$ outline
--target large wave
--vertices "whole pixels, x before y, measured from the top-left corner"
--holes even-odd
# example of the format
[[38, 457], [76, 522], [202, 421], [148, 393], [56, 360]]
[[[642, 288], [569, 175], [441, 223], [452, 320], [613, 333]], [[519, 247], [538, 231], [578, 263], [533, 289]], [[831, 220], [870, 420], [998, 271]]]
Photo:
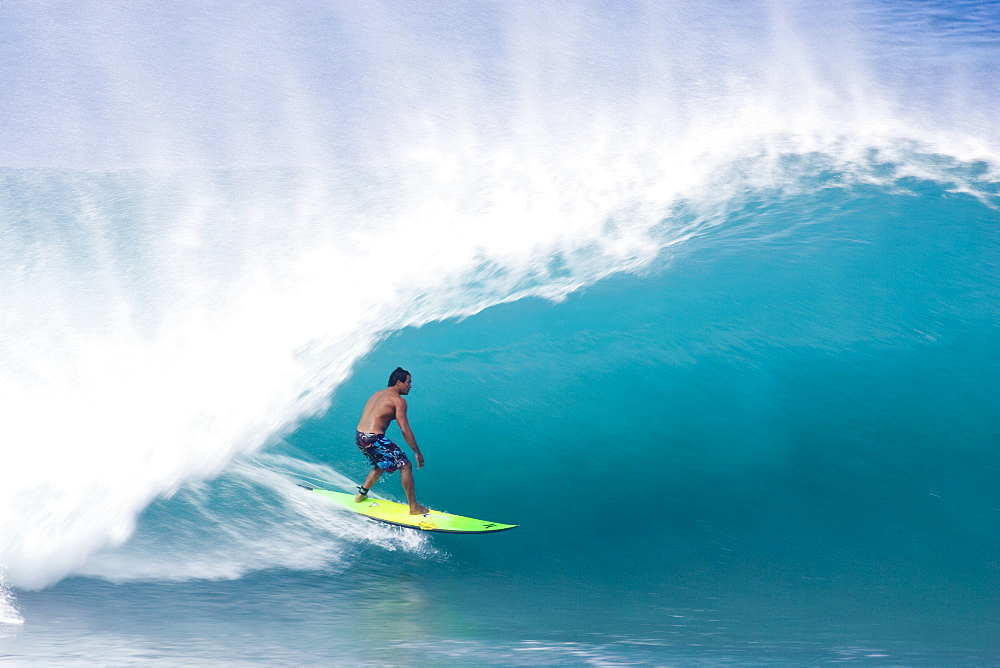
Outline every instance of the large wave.
[[79, 570], [94, 552], [128, 541], [140, 511], [192, 481], [215, 477], [235, 456], [260, 450], [327, 406], [330, 393], [387, 333], [531, 295], [555, 299], [616, 272], [639, 270], [694, 238], [709, 239], [730, 210], [756, 191], [777, 194], [863, 182], [891, 186], [908, 177], [929, 178], [987, 199], [996, 197], [998, 155], [995, 17], [966, 5], [771, 2], [698, 7], [668, 3], [511, 6], [427, 3], [362, 9], [321, 5], [224, 7], [187, 3], [138, 8], [85, 3], [29, 10], [10, 4], [0, 10], [7, 81], [0, 114], [13, 120], [2, 132], [2, 361], [0, 439], [6, 443], [0, 489], [0, 561], [14, 586], [41, 587]]

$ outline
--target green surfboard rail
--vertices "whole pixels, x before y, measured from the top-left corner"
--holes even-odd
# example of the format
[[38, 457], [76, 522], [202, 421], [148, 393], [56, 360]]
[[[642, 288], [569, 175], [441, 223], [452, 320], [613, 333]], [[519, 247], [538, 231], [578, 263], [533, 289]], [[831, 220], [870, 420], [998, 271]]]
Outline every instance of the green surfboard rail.
[[434, 510], [422, 515], [410, 515], [408, 505], [371, 497], [360, 503], [354, 501], [356, 495], [300, 485], [306, 489], [329, 499], [354, 512], [381, 522], [423, 531], [450, 533], [491, 533], [514, 528], [519, 525], [505, 524], [461, 516]]

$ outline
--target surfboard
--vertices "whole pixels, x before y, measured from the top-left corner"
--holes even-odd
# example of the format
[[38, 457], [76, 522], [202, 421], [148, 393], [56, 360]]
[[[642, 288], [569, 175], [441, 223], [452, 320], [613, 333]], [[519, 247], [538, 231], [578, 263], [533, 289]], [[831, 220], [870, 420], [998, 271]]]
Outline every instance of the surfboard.
[[489, 533], [511, 529], [519, 525], [504, 524], [466, 517], [434, 510], [422, 515], [410, 515], [408, 505], [371, 497], [360, 503], [354, 501], [356, 495], [299, 485], [307, 490], [332, 500], [347, 509], [380, 522], [425, 531], [451, 533]]

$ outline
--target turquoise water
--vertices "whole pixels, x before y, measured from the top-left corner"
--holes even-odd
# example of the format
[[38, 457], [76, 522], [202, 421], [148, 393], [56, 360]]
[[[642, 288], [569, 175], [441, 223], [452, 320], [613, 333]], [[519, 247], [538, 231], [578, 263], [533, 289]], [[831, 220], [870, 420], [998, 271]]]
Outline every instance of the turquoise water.
[[[406, 5], [382, 13], [306, 4], [250, 16], [193, 3], [141, 13], [80, 3], [57, 12], [7, 6], [1, 15], [9, 77], [0, 183], [2, 482], [0, 486], [0, 661], [14, 664], [653, 665], [991, 665], [1000, 662], [1000, 452], [997, 448], [1000, 374], [1000, 252], [995, 3], [744, 4], [721, 13], [684, 6]], [[398, 364], [413, 372], [410, 418], [428, 461], [416, 475], [419, 499], [440, 510], [521, 525], [498, 535], [431, 535], [371, 523], [302, 492], [297, 481], [350, 490], [367, 472], [352, 436], [361, 405]], [[402, 499], [396, 475], [375, 493]]]

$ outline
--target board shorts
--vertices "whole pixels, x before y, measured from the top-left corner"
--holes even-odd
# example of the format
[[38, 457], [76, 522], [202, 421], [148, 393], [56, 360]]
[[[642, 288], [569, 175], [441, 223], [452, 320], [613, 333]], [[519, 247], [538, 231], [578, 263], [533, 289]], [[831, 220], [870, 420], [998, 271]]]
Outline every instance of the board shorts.
[[401, 467], [411, 462], [398, 446], [383, 434], [377, 433], [365, 433], [358, 431], [356, 435], [356, 444], [373, 466], [381, 469], [385, 472], [391, 474]]

